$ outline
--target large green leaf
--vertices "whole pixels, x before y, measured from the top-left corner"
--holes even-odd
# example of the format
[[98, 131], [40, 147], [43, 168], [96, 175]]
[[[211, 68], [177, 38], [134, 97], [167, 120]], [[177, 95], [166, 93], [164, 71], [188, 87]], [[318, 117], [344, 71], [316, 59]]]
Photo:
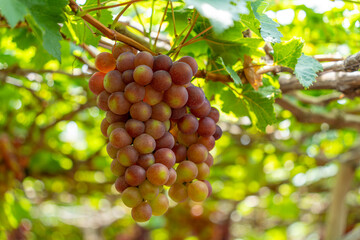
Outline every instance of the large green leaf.
[[59, 23], [63, 23], [65, 19], [63, 12], [63, 8], [68, 4], [68, 0], [25, 0], [21, 2], [17, 0], [13, 1], [0, 0], [0, 8], [12, 27], [19, 21], [23, 21], [25, 17], [35, 34], [43, 43], [44, 48], [54, 57], [61, 61], [61, 47], [59, 42], [62, 38], [59, 31], [60, 28]]
[[306, 88], [310, 87], [316, 80], [317, 75], [316, 73], [323, 70], [322, 66], [318, 61], [311, 57], [302, 54], [300, 58], [298, 58], [297, 63], [295, 67], [295, 71], [294, 72], [300, 83]]
[[297, 62], [297, 60], [301, 55], [304, 44], [303, 40], [299, 38], [294, 38], [288, 41], [279, 43], [275, 43], [273, 47], [274, 53], [274, 62], [275, 64], [287, 67], [294, 69]]
[[264, 12], [268, 4], [266, 1], [262, 0], [258, 0], [256, 1], [251, 3], [252, 8], [255, 16], [260, 22], [261, 28], [260, 32], [262, 37], [265, 41], [274, 43], [277, 42], [281, 42], [281, 37], [284, 37], [283, 36], [276, 27], [279, 27], [280, 25], [267, 16]]
[[[246, 85], [242, 94], [245, 101], [247, 105], [252, 122], [260, 131], [265, 132], [266, 126], [273, 124], [276, 120], [274, 110], [274, 98], [270, 95], [265, 94], [261, 93], [261, 88], [257, 91], [255, 91], [250, 84]], [[266, 89], [267, 92], [270, 89]]]
[[242, 0], [225, 0], [221, 1], [215, 0], [185, 0], [186, 4], [190, 6], [194, 6], [200, 13], [203, 16], [209, 19], [214, 28], [215, 32], [221, 32], [230, 27], [234, 25], [234, 21], [238, 21], [240, 18], [240, 14], [248, 14], [249, 12], [246, 6], [246, 1]]
[[27, 14], [27, 7], [25, 6], [23, 1], [17, 0], [0, 0], [0, 11], [2, 15], [4, 15], [8, 22], [11, 27], [15, 27], [15, 26], [18, 22], [23, 20], [25, 15]]

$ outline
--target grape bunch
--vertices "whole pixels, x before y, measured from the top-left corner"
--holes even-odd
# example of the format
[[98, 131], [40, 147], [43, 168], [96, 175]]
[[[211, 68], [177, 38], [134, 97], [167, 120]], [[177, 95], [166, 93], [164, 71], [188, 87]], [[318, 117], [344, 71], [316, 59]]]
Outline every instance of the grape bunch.
[[135, 221], [142, 222], [149, 220], [152, 215], [158, 216], [164, 214], [169, 206], [169, 201], [163, 186], [169, 187], [168, 195], [174, 202], [182, 202], [189, 198], [197, 202], [202, 202], [211, 194], [212, 190], [210, 183], [204, 179], [210, 174], [210, 168], [213, 164], [213, 156], [208, 152], [214, 148], [216, 140], [222, 136], [222, 129], [216, 124], [219, 120], [219, 111], [211, 106], [202, 89], [190, 83], [198, 68], [196, 61], [192, 57], [186, 56], [174, 62], [166, 55], [159, 55], [154, 57], [148, 52], [138, 52], [133, 48], [122, 43], [116, 43], [112, 49], [112, 53], [104, 52], [98, 54], [95, 60], [95, 65], [99, 72], [94, 73], [89, 80], [89, 87], [92, 92], [97, 95], [97, 106], [107, 113], [101, 124], [102, 134], [109, 139], [107, 146], [108, 155], [112, 158], [111, 170], [117, 177], [115, 184], [116, 190], [121, 193], [123, 203], [128, 207], [132, 208], [131, 214]]

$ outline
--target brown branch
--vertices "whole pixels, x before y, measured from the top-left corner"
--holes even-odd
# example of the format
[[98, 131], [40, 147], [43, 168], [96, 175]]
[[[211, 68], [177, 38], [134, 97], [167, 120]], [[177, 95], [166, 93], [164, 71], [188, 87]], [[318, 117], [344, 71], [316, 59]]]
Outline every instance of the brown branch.
[[[354, 94], [357, 95], [360, 87], [360, 72], [331, 72], [325, 73], [320, 76], [316, 78], [316, 82], [309, 89], [334, 89], [345, 93], [350, 95]], [[288, 76], [280, 76], [279, 78], [280, 88], [284, 94], [285, 93], [295, 90], [303, 90], [304, 88], [299, 82], [295, 76], [290, 77]]]
[[167, 11], [169, 3], [169, 1], [167, 1], [167, 5], [166, 5], [164, 13], [160, 23], [158, 31], [155, 39], [154, 46], [156, 47], [157, 42], [159, 37], [162, 25], [166, 16]]
[[94, 11], [99, 10], [112, 8], [121, 6], [125, 5], [130, 4], [141, 1], [142, 0], [133, 0], [131, 1], [122, 3], [113, 5], [106, 6], [102, 6], [98, 7], [85, 10], [84, 13], [86, 13], [86, 14], [92, 11]]
[[360, 131], [360, 117], [355, 115], [340, 113], [331, 112], [322, 114], [318, 113], [314, 113], [307, 109], [296, 105], [283, 98], [281, 99], [276, 99], [275, 102], [283, 108], [291, 112], [296, 119], [300, 122], [307, 123], [314, 123], [318, 124], [327, 123], [331, 127], [337, 129], [348, 128], [352, 128]]
[[345, 60], [333, 62], [325, 63], [321, 64], [323, 65], [323, 70], [324, 72], [331, 71], [341, 71], [350, 72], [357, 71], [360, 67], [360, 52], [357, 53], [349, 56], [345, 59]]
[[326, 225], [326, 233], [325, 240], [337, 240], [341, 239], [345, 229], [346, 225], [347, 212], [346, 199], [347, 194], [350, 189], [353, 179], [355, 172], [355, 168], [349, 164], [343, 163], [341, 165], [335, 181], [335, 185], [332, 192], [332, 198], [330, 207], [328, 210]]
[[316, 105], [325, 106], [331, 102], [335, 100], [338, 100], [343, 98], [346, 96], [342, 93], [336, 92], [330, 94], [322, 95], [316, 97], [304, 94], [300, 92], [296, 91], [290, 93], [287, 95], [292, 95], [294, 96], [300, 101], [307, 104]]
[[258, 74], [262, 74], [271, 72], [275, 74], [276, 73], [282, 72], [286, 72], [293, 73], [293, 70], [291, 68], [280, 66], [264, 66], [264, 67], [260, 69], [255, 73]]
[[[147, 51], [154, 55], [158, 55], [156, 53], [152, 51], [148, 48], [132, 39], [126, 36], [108, 28], [100, 22], [88, 14], [86, 14], [81, 16], [82, 19], [89, 23], [97, 29], [108, 38], [113, 40], [117, 40], [129, 45], [141, 51]], [[69, 6], [70, 6], [73, 12], [77, 13], [81, 11], [83, 10], [77, 5], [77, 4], [74, 0], [70, 0]]]

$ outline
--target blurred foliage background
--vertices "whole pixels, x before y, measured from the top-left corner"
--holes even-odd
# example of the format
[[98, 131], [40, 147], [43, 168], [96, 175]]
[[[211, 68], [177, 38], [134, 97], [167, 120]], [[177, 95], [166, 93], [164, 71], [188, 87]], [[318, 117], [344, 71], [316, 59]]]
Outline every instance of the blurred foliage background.
[[[224, 133], [213, 151], [215, 163], [211, 170], [210, 181], [213, 187], [213, 196], [201, 204], [189, 202], [173, 205], [165, 216], [155, 217], [145, 224], [135, 224], [112, 184], [115, 179], [110, 170], [111, 159], [107, 156], [105, 146], [107, 141], [101, 134], [99, 125], [105, 114], [96, 107], [94, 96], [87, 88], [87, 80], [93, 71], [94, 56], [90, 52], [108, 51], [106, 41], [101, 40], [98, 33], [89, 31], [90, 27], [78, 19], [78, 29], [71, 28], [85, 39], [87, 45], [82, 45], [80, 40], [68, 38], [61, 40], [61, 62], [54, 60], [28, 26], [9, 28], [5, 19], [0, 18], [0, 150], [3, 155], [0, 159], [0, 239], [88, 239], [113, 239], [122, 240], [139, 239], [172, 240], [222, 239], [311, 240], [324, 239], [325, 221], [336, 176], [339, 170], [339, 162], [348, 160], [348, 154], [359, 147], [358, 129], [349, 128], [333, 128], [327, 124], [315, 124], [298, 122], [290, 112], [275, 104], [276, 121], [260, 133], [247, 116], [242, 117], [234, 111], [225, 110], [221, 115], [221, 126]], [[360, 46], [360, 19], [359, 4], [343, 1], [328, 1], [277, 0], [271, 2], [265, 14], [280, 24], [279, 30], [284, 35], [283, 40], [288, 40], [295, 36], [303, 38], [305, 42], [304, 52], [308, 55], [332, 54], [338, 57], [344, 57], [357, 52]], [[334, 100], [325, 105], [302, 102], [292, 94], [288, 94], [288, 99], [304, 108], [320, 114], [343, 111], [359, 114], [359, 98]], [[142, 31], [141, 23], [148, 27], [152, 1], [136, 3], [137, 9], [130, 7], [121, 18], [124, 25], [119, 26], [135, 35], [140, 33], [129, 26], [134, 26]], [[346, 222], [346, 232], [352, 231], [360, 220], [360, 197], [359, 190], [360, 170], [357, 169], [346, 199], [349, 210]], [[227, 107], [218, 90], [226, 85], [200, 80], [196, 82], [203, 87], [215, 106], [220, 110]], [[200, 41], [183, 48], [180, 55], [193, 55], [199, 62], [200, 69], [205, 67], [204, 60], [210, 49]], [[160, 47], [168, 45], [174, 35], [170, 19], [166, 21], [158, 43]], [[91, 14], [110, 23], [123, 6]], [[155, 1], [154, 27], [160, 22], [166, 2]], [[305, 90], [297, 93], [307, 96], [317, 97], [334, 93], [334, 90]], [[175, 12], [178, 25], [186, 25], [187, 13], [179, 10]], [[262, 82], [272, 82], [275, 90], [277, 77], [270, 74]], [[78, 2], [84, 8], [96, 5], [96, 1]], [[5, 153], [11, 161], [4, 164]], [[69, 28], [62, 30], [67, 37]]]

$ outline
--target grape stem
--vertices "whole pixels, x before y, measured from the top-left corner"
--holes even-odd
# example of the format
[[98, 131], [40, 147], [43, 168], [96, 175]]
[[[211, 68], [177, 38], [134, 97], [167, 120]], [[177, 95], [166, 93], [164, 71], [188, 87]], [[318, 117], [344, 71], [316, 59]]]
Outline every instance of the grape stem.
[[[141, 51], [145, 51], [149, 52], [153, 55], [157, 55], [158, 54], [154, 52], [148, 48], [136, 41], [126, 36], [108, 28], [89, 14], [85, 14], [81, 16], [81, 18], [93, 26], [97, 29], [108, 38], [114, 40], [120, 41], [133, 47]], [[70, 1], [69, 5], [73, 12], [77, 13], [76, 14], [82, 10], [78, 4], [73, 0], [70, 0]]]

